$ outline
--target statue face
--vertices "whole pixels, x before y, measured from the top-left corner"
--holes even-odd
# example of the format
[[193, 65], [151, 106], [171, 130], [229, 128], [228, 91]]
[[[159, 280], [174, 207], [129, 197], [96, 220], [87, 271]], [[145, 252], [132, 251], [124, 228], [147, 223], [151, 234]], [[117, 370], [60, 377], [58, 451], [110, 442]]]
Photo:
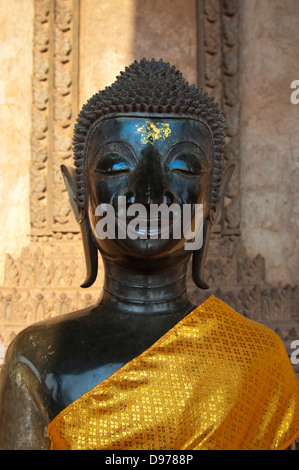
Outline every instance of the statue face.
[[[194, 219], [194, 204], [202, 204], [204, 218], [208, 217], [213, 147], [210, 132], [204, 124], [193, 119], [165, 117], [127, 117], [107, 118], [94, 127], [90, 136], [87, 154], [87, 185], [89, 218], [92, 231], [98, 247], [103, 255], [116, 259], [129, 259], [167, 258], [171, 253], [182, 257], [191, 255], [184, 247], [185, 239], [183, 235], [179, 238], [173, 232], [178, 217], [170, 215], [169, 237], [165, 237], [164, 226], [160, 219], [158, 225], [151, 226], [148, 222], [150, 211], [154, 204], [183, 208], [186, 204], [192, 208], [191, 213]], [[99, 239], [99, 223], [102, 233], [104, 228], [103, 222], [111, 219], [114, 211], [115, 217], [113, 224], [115, 231], [110, 224], [110, 235], [107, 224], [108, 236], [104, 239]], [[137, 233], [140, 235], [135, 239], [125, 230], [138, 217]], [[129, 210], [134, 208], [143, 210], [133, 214]], [[111, 212], [100, 212], [99, 207], [103, 209], [108, 208]], [[119, 204], [126, 201], [126, 206]], [[183, 222], [183, 216], [179, 222]]]

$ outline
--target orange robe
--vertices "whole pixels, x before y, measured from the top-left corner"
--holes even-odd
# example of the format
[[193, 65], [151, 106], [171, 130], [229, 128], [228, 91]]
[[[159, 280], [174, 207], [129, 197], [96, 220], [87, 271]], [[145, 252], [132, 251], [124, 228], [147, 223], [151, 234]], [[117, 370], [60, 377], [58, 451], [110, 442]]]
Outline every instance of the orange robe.
[[281, 340], [272, 330], [251, 320], [244, 318], [223, 302], [212, 296], [177, 324], [152, 346], [67, 407], [48, 425], [48, 434], [51, 440], [51, 449], [146, 450], [263, 450], [286, 449], [299, 435], [299, 383]]

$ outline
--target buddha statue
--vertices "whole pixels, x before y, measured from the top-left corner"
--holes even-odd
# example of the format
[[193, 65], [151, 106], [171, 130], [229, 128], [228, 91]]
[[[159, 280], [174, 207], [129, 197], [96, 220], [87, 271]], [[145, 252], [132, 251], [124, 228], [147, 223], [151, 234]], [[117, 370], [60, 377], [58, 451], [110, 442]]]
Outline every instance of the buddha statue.
[[299, 393], [297, 380], [280, 339], [270, 329], [242, 317], [223, 302], [213, 296], [200, 306], [191, 305], [186, 288], [187, 265], [191, 261], [193, 279], [198, 288], [205, 289], [204, 268], [211, 228], [218, 216], [234, 167], [224, 168], [225, 135], [223, 114], [218, 105], [202, 90], [188, 84], [176, 68], [161, 61], [143, 59], [126, 68], [112, 85], [94, 95], [82, 108], [74, 129], [73, 147], [75, 168], [63, 166], [62, 172], [75, 216], [80, 226], [86, 262], [86, 274], [82, 287], [87, 288], [95, 282], [98, 270], [98, 254], [102, 257], [105, 276], [103, 288], [97, 305], [34, 324], [17, 335], [9, 347], [1, 378], [0, 413], [0, 447], [4, 449], [52, 449], [165, 450], [286, 448], [299, 434]]

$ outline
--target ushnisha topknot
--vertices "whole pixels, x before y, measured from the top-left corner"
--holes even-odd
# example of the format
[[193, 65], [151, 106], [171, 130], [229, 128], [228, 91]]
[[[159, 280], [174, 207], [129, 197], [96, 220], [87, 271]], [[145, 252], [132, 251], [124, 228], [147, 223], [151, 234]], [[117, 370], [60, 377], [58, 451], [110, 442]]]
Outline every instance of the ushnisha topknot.
[[214, 144], [213, 168], [210, 207], [216, 206], [220, 186], [223, 174], [223, 166], [225, 142], [224, 119], [222, 111], [214, 99], [209, 97], [207, 93], [194, 85], [190, 86], [176, 67], [164, 62], [161, 58], [159, 61], [142, 59], [140, 62], [136, 61], [119, 74], [115, 82], [110, 86], [92, 96], [82, 108], [79, 114], [74, 129], [73, 143], [74, 159], [77, 176], [77, 202], [81, 208], [85, 207], [86, 200], [85, 179], [85, 146], [88, 133], [94, 122], [105, 116], [121, 114], [144, 113], [153, 115], [162, 114], [168, 114], [182, 116], [192, 116], [199, 119], [207, 124], [211, 130]]

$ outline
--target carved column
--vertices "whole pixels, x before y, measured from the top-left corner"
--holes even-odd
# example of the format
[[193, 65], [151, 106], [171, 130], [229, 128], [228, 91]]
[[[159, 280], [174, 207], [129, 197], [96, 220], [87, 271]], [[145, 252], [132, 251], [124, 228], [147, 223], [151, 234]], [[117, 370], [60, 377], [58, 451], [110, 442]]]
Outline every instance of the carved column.
[[78, 232], [78, 228], [74, 221], [60, 171], [61, 163], [72, 163], [72, 134], [74, 120], [78, 112], [78, 70], [79, 4], [79, 0], [36, 0], [34, 26], [35, 32], [34, 43], [33, 99], [32, 122], [32, 138], [31, 201], [31, 220], [32, 236], [54, 236], [58, 233]]
[[197, 0], [198, 22], [198, 84], [206, 90], [220, 105], [224, 110], [226, 121], [226, 132], [227, 136], [226, 149], [226, 164], [235, 163], [235, 170], [227, 194], [222, 219], [214, 229], [214, 233], [219, 233], [223, 235], [240, 235], [240, 180], [239, 123], [239, 115], [240, 109], [238, 83], [238, 40], [239, 0]]

